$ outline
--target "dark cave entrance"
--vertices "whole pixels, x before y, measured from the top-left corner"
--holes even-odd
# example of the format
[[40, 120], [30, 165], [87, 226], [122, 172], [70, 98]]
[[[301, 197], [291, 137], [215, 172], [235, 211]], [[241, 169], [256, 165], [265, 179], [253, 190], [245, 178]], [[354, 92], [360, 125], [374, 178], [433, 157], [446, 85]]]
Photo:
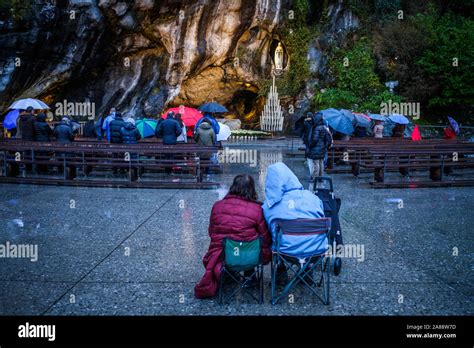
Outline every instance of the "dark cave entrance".
[[259, 108], [259, 94], [250, 90], [240, 90], [235, 92], [232, 98], [231, 102], [229, 106], [230, 113], [234, 114], [236, 117], [242, 121], [242, 128], [251, 128], [258, 122]]

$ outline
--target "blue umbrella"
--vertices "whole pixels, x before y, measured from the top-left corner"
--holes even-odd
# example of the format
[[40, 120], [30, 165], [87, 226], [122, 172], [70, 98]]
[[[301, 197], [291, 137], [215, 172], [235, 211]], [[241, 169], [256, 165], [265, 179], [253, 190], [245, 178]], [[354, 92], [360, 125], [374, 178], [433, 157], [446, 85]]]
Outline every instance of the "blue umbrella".
[[367, 128], [371, 126], [371, 120], [368, 116], [361, 114], [353, 113], [353, 117], [355, 118], [355, 122], [356, 122], [355, 126], [358, 126]]
[[400, 125], [405, 125], [410, 123], [409, 119], [407, 118], [403, 115], [399, 114], [393, 114], [388, 117], [388, 118], [395, 123], [402, 124]]
[[197, 109], [202, 112], [215, 113], [224, 113], [229, 111], [225, 108], [225, 107], [220, 104], [214, 102], [210, 102], [202, 105]]
[[16, 128], [16, 122], [18, 118], [19, 114], [19, 110], [17, 109], [13, 109], [15, 110], [8, 111], [10, 112], [6, 115], [4, 120], [3, 123], [4, 128], [9, 130], [10, 129]]
[[459, 134], [460, 130], [459, 124], [457, 123], [458, 122], [451, 117], [449, 115], [448, 118], [449, 123], [453, 129], [456, 134]]
[[387, 121], [387, 117], [385, 116], [379, 115], [377, 114], [373, 114], [369, 113], [368, 116], [373, 120], [375, 120], [385, 122]]
[[320, 111], [323, 115], [323, 119], [327, 122], [330, 127], [336, 131], [346, 135], [350, 135], [354, 132], [354, 128], [352, 123], [352, 119], [351, 119], [341, 111], [334, 109], [328, 109]]

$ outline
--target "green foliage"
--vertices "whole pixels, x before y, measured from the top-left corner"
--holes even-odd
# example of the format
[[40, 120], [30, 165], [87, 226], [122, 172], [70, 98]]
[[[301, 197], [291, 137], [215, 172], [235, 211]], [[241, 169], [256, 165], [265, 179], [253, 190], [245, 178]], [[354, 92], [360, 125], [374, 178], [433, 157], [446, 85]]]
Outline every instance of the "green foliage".
[[[311, 39], [317, 36], [318, 27], [308, 25], [306, 20], [308, 16], [310, 7], [308, 0], [294, 0], [291, 9], [294, 11], [293, 18], [287, 18], [279, 30], [279, 33], [288, 55], [290, 57], [289, 68], [282, 77], [277, 78], [276, 84], [279, 94], [285, 96], [296, 96], [304, 87], [310, 76], [309, 64], [307, 60], [307, 54]], [[260, 95], [266, 95], [272, 83], [272, 79], [261, 80], [259, 84]]]
[[0, 19], [5, 20], [12, 18], [16, 22], [22, 22], [26, 21], [31, 13], [33, 4], [33, 0], [0, 0]]
[[356, 111], [364, 112], [368, 111], [376, 113], [380, 111], [380, 103], [390, 99], [393, 101], [400, 101], [400, 97], [390, 94], [385, 87], [381, 84], [379, 79], [375, 72], [375, 62], [371, 54], [371, 49], [366, 39], [363, 39], [358, 42], [350, 49], [340, 49], [336, 51], [334, 56], [329, 65], [329, 72], [334, 78], [333, 86], [326, 91], [316, 94], [313, 101], [315, 107], [321, 109], [332, 107], [350, 109]]
[[425, 72], [437, 80], [439, 88], [439, 93], [432, 95], [429, 101], [429, 106], [464, 105], [474, 105], [474, 90], [472, 87], [474, 80], [474, 47], [472, 43], [474, 42], [474, 21], [460, 16], [455, 16], [451, 14], [446, 14], [434, 23], [432, 18], [421, 17], [420, 20], [430, 31], [432, 45], [423, 53], [421, 58], [416, 63], [423, 68]]

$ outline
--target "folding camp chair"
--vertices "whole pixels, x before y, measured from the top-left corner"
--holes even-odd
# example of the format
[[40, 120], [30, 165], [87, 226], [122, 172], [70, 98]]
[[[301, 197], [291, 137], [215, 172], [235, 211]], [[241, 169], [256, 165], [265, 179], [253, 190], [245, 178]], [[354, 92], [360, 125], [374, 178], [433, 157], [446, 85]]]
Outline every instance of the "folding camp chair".
[[336, 256], [337, 247], [343, 244], [343, 240], [339, 216], [339, 212], [341, 204], [341, 199], [336, 197], [335, 197], [332, 178], [323, 176], [314, 178], [314, 193], [323, 203], [325, 217], [331, 217], [331, 230], [329, 236], [329, 244], [332, 248], [332, 261], [334, 274], [339, 276], [342, 266], [342, 262], [341, 258]]
[[[218, 300], [219, 304], [228, 303], [237, 293], [242, 292], [250, 294], [259, 304], [263, 303], [263, 265], [261, 251], [261, 242], [260, 238], [247, 242], [240, 241], [224, 238], [223, 245], [224, 249], [224, 258], [218, 292]], [[225, 275], [234, 283], [238, 285], [224, 301], [223, 296], [223, 288]], [[251, 284], [254, 277], [257, 281], [257, 296], [254, 294], [255, 290], [251, 288]], [[252, 274], [242, 275], [246, 271], [252, 271]]]
[[[280, 299], [288, 294], [291, 288], [301, 282], [307, 286], [325, 305], [329, 305], [329, 258], [326, 253], [328, 249], [328, 237], [331, 226], [331, 218], [314, 219], [276, 220], [276, 231], [277, 235], [272, 254], [271, 286], [272, 300], [273, 305], [277, 303]], [[286, 275], [289, 272], [291, 276], [281, 292], [277, 293], [277, 278], [281, 278], [282, 274]], [[319, 270], [321, 275], [318, 282], [314, 276], [315, 270]], [[288, 271], [281, 274], [276, 270], [282, 266]], [[318, 295], [317, 287], [322, 287], [323, 292], [322, 296]]]

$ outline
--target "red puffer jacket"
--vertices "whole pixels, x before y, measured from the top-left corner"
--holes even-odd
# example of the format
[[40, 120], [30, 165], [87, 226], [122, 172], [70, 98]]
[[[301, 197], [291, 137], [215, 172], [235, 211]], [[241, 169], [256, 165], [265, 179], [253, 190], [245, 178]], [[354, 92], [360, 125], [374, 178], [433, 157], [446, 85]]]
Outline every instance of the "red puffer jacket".
[[211, 240], [209, 249], [203, 259], [203, 263], [205, 268], [205, 273], [200, 281], [195, 287], [195, 294], [196, 298], [206, 298], [215, 296], [220, 278], [223, 258], [223, 240], [225, 237], [237, 240], [246, 241], [250, 241], [260, 236], [262, 237], [262, 253], [264, 264], [268, 263], [271, 259], [271, 237], [266, 224], [260, 204], [256, 202], [244, 200], [243, 198], [233, 195], [227, 195], [224, 199], [215, 203], [212, 209], [209, 228], [209, 233]]

